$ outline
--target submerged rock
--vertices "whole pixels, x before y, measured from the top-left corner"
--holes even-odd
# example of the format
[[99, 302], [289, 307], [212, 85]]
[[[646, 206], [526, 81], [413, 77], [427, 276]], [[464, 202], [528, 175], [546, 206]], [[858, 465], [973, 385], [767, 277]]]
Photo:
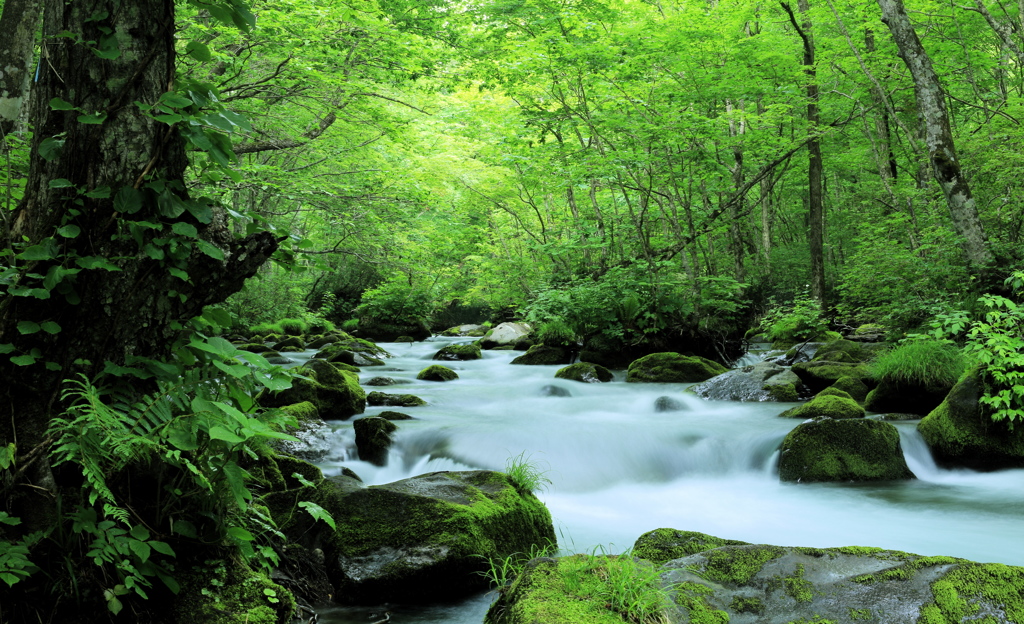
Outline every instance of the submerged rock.
[[978, 470], [989, 470], [1024, 467], [1024, 426], [1018, 425], [1012, 429], [1004, 422], [994, 422], [978, 401], [983, 388], [979, 370], [975, 369], [963, 377], [952, 389], [942, 403], [919, 423], [917, 428], [930, 448], [935, 459], [940, 465], [966, 467]]
[[775, 401], [792, 402], [798, 400], [799, 396], [797, 387], [801, 383], [799, 378], [788, 369], [771, 362], [760, 363], [729, 371], [707, 380], [691, 388], [699, 397], [710, 400], [753, 401]]
[[800, 424], [787, 435], [780, 448], [779, 473], [781, 481], [798, 482], [879, 481], [903, 480], [915, 478], [905, 461], [897, 429], [889, 423], [861, 418], [840, 420], [824, 418]]
[[397, 385], [404, 382], [391, 377], [383, 376], [376, 376], [364, 382], [363, 385], [370, 386], [384, 386]]
[[606, 368], [597, 364], [582, 362], [579, 362], [560, 369], [555, 374], [556, 378], [564, 379], [588, 383], [598, 383], [609, 382], [613, 380], [613, 374]]
[[655, 400], [654, 407], [655, 412], [682, 411], [688, 409], [685, 403], [677, 399], [667, 396], [660, 396]]
[[705, 381], [728, 370], [722, 365], [702, 357], [696, 356], [687, 356], [672, 352], [664, 352], [647, 355], [632, 362], [627, 369], [626, 382], [663, 383], [688, 383]]
[[572, 395], [569, 390], [555, 385], [545, 385], [539, 390], [539, 395], [543, 397], [571, 397]]
[[328, 554], [328, 572], [336, 591], [334, 600], [342, 603], [435, 602], [463, 596], [486, 588], [488, 581], [481, 573], [488, 569], [488, 560], [502, 561], [509, 556], [555, 543], [555, 534], [549, 512], [533, 494], [518, 491], [505, 474], [487, 471], [437, 472], [378, 486], [338, 490], [331, 507], [338, 529], [324, 549]]
[[374, 416], [369, 416], [355, 420], [353, 424], [355, 432], [355, 440], [359, 459], [381, 467], [387, 464], [388, 451], [393, 442], [392, 434], [397, 430], [397, 426], [388, 419]]

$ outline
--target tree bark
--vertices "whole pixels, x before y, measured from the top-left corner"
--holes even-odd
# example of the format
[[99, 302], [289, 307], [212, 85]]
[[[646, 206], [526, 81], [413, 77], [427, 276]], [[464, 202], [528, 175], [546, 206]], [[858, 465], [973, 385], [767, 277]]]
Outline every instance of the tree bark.
[[40, 16], [40, 0], [5, 0], [0, 18], [0, 139], [13, 131], [22, 129], [22, 121], [27, 110], [31, 81], [35, 67], [34, 60], [35, 35]]
[[882, 12], [882, 21], [890, 28], [900, 56], [910, 71], [914, 83], [915, 95], [925, 134], [925, 139], [934, 175], [944, 194], [955, 229], [964, 240], [964, 250], [969, 264], [979, 270], [992, 263], [993, 257], [967, 180], [962, 171], [952, 135], [943, 88], [928, 56], [911, 24], [901, 0], [877, 0]]
[[[788, 3], [782, 2], [781, 5], [788, 14], [792, 24], [802, 39], [804, 52], [803, 61], [808, 82], [806, 87], [808, 131], [813, 137], [808, 143], [808, 242], [811, 264], [811, 296], [819, 302], [823, 310], [826, 306], [825, 297], [824, 246], [824, 216], [822, 182], [822, 172], [823, 168], [820, 143], [816, 136], [820, 119], [818, 104], [819, 90], [816, 79], [815, 58], [815, 45], [809, 19], [805, 19], [802, 25], [798, 23], [796, 17]], [[798, 0], [798, 10], [806, 16], [810, 9], [807, 0]]]
[[[171, 200], [188, 201], [182, 178], [187, 164], [183, 141], [177, 129], [142, 114], [134, 102], [154, 104], [173, 84], [175, 75], [174, 0], [75, 0], [44, 0], [43, 46], [46, 59], [33, 92], [30, 112], [34, 130], [31, 165], [25, 196], [15, 213], [9, 243], [52, 246], [54, 259], [19, 260], [15, 286], [45, 292], [49, 297], [17, 296], [10, 290], [0, 296], [0, 344], [13, 345], [14, 353], [0, 356], [0, 441], [17, 442], [19, 456], [47, 444], [46, 431], [51, 418], [64, 410], [60, 397], [62, 380], [81, 374], [93, 378], [108, 361], [122, 365], [132, 356], [164, 357], [180, 331], [180, 323], [199, 314], [204, 306], [222, 301], [241, 287], [277, 247], [277, 240], [266, 231], [235, 240], [222, 211], [210, 205], [213, 217], [206, 224], [186, 211], [173, 218], [164, 209]], [[21, 505], [26, 531], [38, 529], [51, 519], [53, 496], [62, 483], [54, 482], [44, 453], [27, 474], [33, 498]], [[220, 249], [224, 259], [215, 259], [171, 232], [175, 221], [195, 226], [199, 237]], [[126, 187], [143, 193], [142, 207], [131, 216], [116, 212], [113, 196]], [[100, 58], [91, 46], [57, 34], [67, 32], [93, 42], [120, 47], [116, 58]], [[57, 323], [61, 331], [22, 334], [17, 324], [24, 321]], [[141, 246], [165, 238], [166, 258], [157, 260], [142, 252]], [[81, 268], [75, 257], [105, 258], [114, 270]], [[53, 275], [56, 268], [83, 270], [48, 284], [37, 276]], [[10, 357], [38, 353], [35, 364], [17, 366]], [[79, 114], [106, 115], [102, 123], [80, 123]], [[79, 110], [53, 110], [50, 102], [57, 97]], [[81, 233], [72, 237], [57, 235], [57, 227], [76, 226]], [[55, 141], [64, 141], [59, 153], [48, 151]]]

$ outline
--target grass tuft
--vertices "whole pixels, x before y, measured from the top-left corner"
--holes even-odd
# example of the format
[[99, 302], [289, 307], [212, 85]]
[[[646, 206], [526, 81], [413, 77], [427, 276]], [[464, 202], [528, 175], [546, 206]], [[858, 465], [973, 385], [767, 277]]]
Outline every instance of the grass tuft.
[[928, 386], [949, 387], [956, 383], [965, 370], [967, 363], [962, 351], [955, 345], [934, 340], [917, 340], [905, 343], [891, 350], [878, 355], [871, 365], [871, 372], [877, 380], [895, 384]]
[[532, 461], [532, 455], [527, 455], [525, 451], [517, 455], [506, 460], [505, 472], [516, 489], [524, 493], [532, 493], [543, 489], [553, 482], [545, 476], [548, 471], [540, 468], [536, 462]]

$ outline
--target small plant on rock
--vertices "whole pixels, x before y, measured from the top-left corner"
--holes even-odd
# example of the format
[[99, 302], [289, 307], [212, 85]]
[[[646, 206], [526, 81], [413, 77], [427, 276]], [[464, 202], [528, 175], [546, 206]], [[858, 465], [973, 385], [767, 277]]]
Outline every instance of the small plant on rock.
[[547, 471], [540, 468], [536, 462], [532, 461], [532, 457], [524, 451], [518, 455], [511, 457], [506, 461], [505, 472], [516, 489], [523, 493], [532, 493], [543, 489], [553, 482], [546, 477]]

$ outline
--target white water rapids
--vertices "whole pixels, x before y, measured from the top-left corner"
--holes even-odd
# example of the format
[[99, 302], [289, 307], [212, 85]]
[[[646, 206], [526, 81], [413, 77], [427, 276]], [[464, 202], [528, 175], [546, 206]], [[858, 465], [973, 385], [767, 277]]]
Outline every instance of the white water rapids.
[[[443, 345], [472, 339], [435, 338], [421, 343], [380, 345], [394, 355], [383, 367], [364, 367], [360, 381], [384, 375], [405, 381], [400, 385], [365, 389], [420, 395], [429, 405], [412, 408], [367, 407], [366, 416], [391, 408], [417, 419], [399, 422], [388, 465], [382, 468], [357, 460], [351, 421], [334, 422], [333, 451], [319, 466], [330, 476], [348, 466], [371, 486], [438, 470], [504, 469], [508, 459], [524, 452], [553, 482], [538, 495], [552, 513], [560, 547], [583, 553], [601, 546], [607, 553], [627, 550], [642, 533], [661, 527], [699, 531], [724, 538], [785, 546], [873, 546], [927, 555], [950, 555], [978, 561], [1024, 565], [1024, 469], [984, 473], [936, 468], [913, 423], [897, 423], [914, 481], [883, 484], [781, 484], [776, 473], [777, 449], [785, 434], [800, 422], [776, 416], [793, 404], [710, 402], [685, 393], [685, 384], [626, 384], [620, 372], [610, 384], [586, 384], [553, 378], [558, 366], [513, 366], [508, 363], [521, 352], [485, 351], [481, 361], [441, 362], [458, 372], [460, 379], [445, 383], [417, 381], [414, 377]], [[392, 623], [480, 624], [493, 595], [482, 595], [456, 604], [431, 607], [391, 605]], [[321, 611], [321, 622], [344, 624], [369, 621], [370, 609], [337, 608]], [[680, 411], [656, 412], [655, 401], [665, 395], [683, 404]], [[551, 396], [549, 385], [569, 391], [571, 396]]]

